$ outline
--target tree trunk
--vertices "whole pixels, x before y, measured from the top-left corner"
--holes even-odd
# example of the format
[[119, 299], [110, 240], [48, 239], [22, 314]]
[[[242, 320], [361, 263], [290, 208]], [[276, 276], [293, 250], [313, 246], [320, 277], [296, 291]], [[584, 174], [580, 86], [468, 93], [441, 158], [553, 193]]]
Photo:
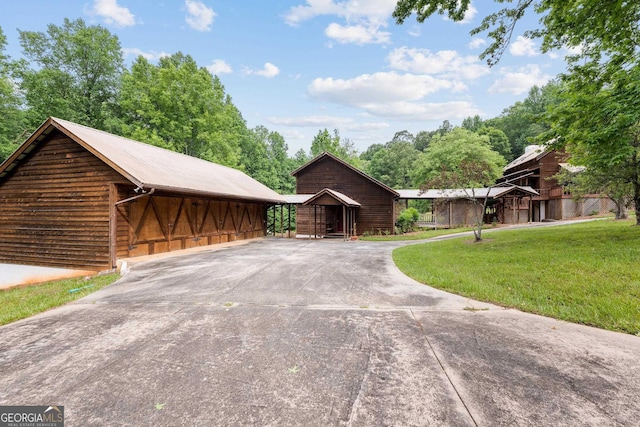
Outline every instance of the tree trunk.
[[626, 202], [624, 198], [615, 199], [611, 198], [615, 205], [615, 219], [618, 220], [624, 220], [628, 219], [628, 214], [627, 209]]

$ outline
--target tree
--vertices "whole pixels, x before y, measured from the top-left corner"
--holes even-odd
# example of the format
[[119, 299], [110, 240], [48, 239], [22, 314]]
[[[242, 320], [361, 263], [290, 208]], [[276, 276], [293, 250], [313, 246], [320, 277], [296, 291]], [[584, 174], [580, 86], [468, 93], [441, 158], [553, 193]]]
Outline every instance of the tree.
[[483, 214], [486, 209], [488, 198], [486, 194], [481, 203], [476, 192], [477, 188], [492, 186], [497, 178], [502, 175], [502, 169], [505, 164], [504, 158], [490, 148], [488, 136], [481, 136], [462, 128], [457, 128], [443, 136], [435, 136], [427, 150], [419, 156], [415, 163], [413, 175], [414, 183], [420, 186], [422, 191], [432, 188], [439, 189], [463, 189], [468, 200], [476, 205], [474, 231], [475, 240], [479, 242], [482, 238]]
[[508, 161], [518, 157], [525, 152], [526, 146], [532, 144], [538, 136], [550, 129], [546, 112], [553, 104], [559, 102], [557, 96], [560, 86], [559, 82], [553, 81], [542, 87], [533, 86], [529, 91], [527, 98], [505, 109], [499, 117], [487, 120], [482, 123], [487, 127], [494, 127], [504, 132], [508, 139], [510, 148], [510, 155], [505, 157]]
[[564, 78], [564, 85], [561, 95], [562, 101], [551, 108], [548, 115], [553, 127], [544, 135], [545, 138], [555, 137], [555, 148], [565, 148], [571, 154], [573, 163], [586, 166], [587, 170], [596, 176], [603, 175], [607, 178], [599, 180], [599, 187], [604, 190], [613, 189], [620, 195], [619, 191], [629, 188], [636, 211], [636, 225], [640, 225], [640, 64], [611, 74], [609, 64], [598, 64], [588, 63]]
[[473, 132], [478, 132], [483, 126], [482, 120], [479, 115], [476, 115], [472, 117], [470, 116], [464, 119], [461, 125], [462, 128], [469, 130]]
[[111, 109], [116, 98], [118, 82], [124, 67], [120, 43], [117, 37], [101, 26], [86, 26], [82, 18], [72, 21], [65, 19], [62, 26], [48, 25], [46, 33], [25, 31], [19, 31], [20, 41], [25, 56], [35, 65], [30, 69], [25, 62], [20, 73], [20, 87], [24, 94], [28, 108], [28, 119], [31, 126], [39, 125], [47, 116], [55, 116], [84, 124], [99, 129], [105, 129], [105, 123], [111, 114]]
[[[580, 46], [584, 49], [580, 55], [600, 60], [603, 53], [615, 60], [634, 57], [640, 44], [640, 33], [638, 26], [640, 19], [640, 3], [633, 1], [616, 1], [586, 0], [578, 1], [556, 0], [519, 0], [511, 7], [506, 7], [485, 17], [479, 26], [471, 30], [472, 35], [488, 31], [488, 36], [494, 40], [481, 55], [491, 65], [497, 64], [509, 44], [516, 25], [526, 12], [532, 10], [540, 16], [540, 27], [525, 32], [525, 37], [542, 39], [542, 53], [555, 49]], [[442, 15], [446, 14], [452, 20], [458, 22], [463, 20], [472, 0], [399, 0], [393, 13], [397, 23], [401, 24], [415, 12], [418, 22], [423, 22], [435, 13]], [[509, 0], [495, 0], [496, 3], [512, 2]]]
[[21, 107], [21, 101], [17, 92], [17, 88], [11, 76], [15, 65], [8, 56], [3, 53], [6, 45], [6, 37], [0, 27], [0, 118], [0, 160], [1, 163], [18, 148], [20, 136], [24, 128], [24, 117]]
[[328, 152], [353, 165], [353, 166], [360, 167], [361, 165], [359, 157], [354, 145], [348, 138], [341, 139], [338, 129], [334, 129], [332, 136], [326, 128], [324, 130], [320, 130], [311, 143], [310, 153], [312, 158], [324, 152]]
[[624, 177], [625, 172], [624, 169], [605, 170], [597, 170], [593, 168], [580, 168], [576, 171], [563, 168], [560, 172], [553, 177], [562, 185], [565, 190], [570, 192], [574, 200], [578, 201], [583, 198], [585, 194], [603, 194], [613, 202], [616, 207], [615, 212], [615, 216], [616, 220], [628, 219], [628, 209], [633, 203], [633, 187]]
[[499, 153], [501, 155], [506, 159], [512, 159], [511, 149], [508, 138], [504, 132], [494, 127], [488, 126], [483, 126], [479, 130], [475, 132], [479, 135], [485, 135], [489, 137], [489, 144], [492, 150]]
[[366, 171], [373, 177], [393, 188], [412, 188], [412, 180], [410, 175], [415, 161], [419, 153], [414, 147], [412, 143], [405, 141], [394, 142], [392, 141], [384, 148], [376, 152], [370, 162], [368, 163]]
[[160, 59], [158, 65], [153, 65], [140, 55], [134, 62], [130, 70], [126, 71], [122, 78], [119, 101], [119, 119], [112, 123], [113, 131], [119, 134], [185, 154], [234, 167], [240, 164], [240, 146], [249, 144], [251, 136], [242, 115], [232, 102], [231, 97], [225, 93], [224, 87], [218, 78], [212, 75], [206, 68], [198, 66], [192, 57], [179, 53]]

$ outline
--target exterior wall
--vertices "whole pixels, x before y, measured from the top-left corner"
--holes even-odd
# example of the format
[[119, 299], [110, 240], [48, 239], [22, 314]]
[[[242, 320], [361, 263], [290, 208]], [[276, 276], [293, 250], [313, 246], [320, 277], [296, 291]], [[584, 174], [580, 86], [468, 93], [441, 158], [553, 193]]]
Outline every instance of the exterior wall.
[[562, 199], [562, 219], [567, 219], [585, 216], [606, 214], [612, 211], [615, 211], [615, 205], [612, 200], [605, 197], [591, 196], [587, 196], [579, 201], [569, 198]]
[[110, 182], [127, 182], [119, 174], [65, 135], [56, 131], [38, 145], [0, 185], [0, 262], [96, 270], [110, 267], [109, 244], [109, 192]]
[[298, 206], [296, 213], [296, 234], [303, 236], [322, 236], [327, 234], [327, 227], [328, 219], [326, 215], [325, 207], [320, 205], [313, 206]]
[[506, 197], [501, 200], [499, 218], [501, 223], [506, 224], [520, 224], [529, 222], [529, 205], [530, 199], [527, 197], [522, 198]]
[[474, 224], [476, 220], [476, 213], [481, 211], [482, 207], [475, 204], [469, 200], [461, 199], [446, 201], [435, 201], [435, 221], [438, 226], [446, 226], [454, 228]]
[[[266, 232], [266, 204], [260, 203], [204, 198], [194, 198], [171, 195], [153, 195], [122, 204], [117, 207], [118, 215], [118, 256], [132, 257], [172, 251], [264, 236]], [[126, 229], [124, 237], [121, 224], [125, 224]], [[126, 241], [126, 248], [121, 244]]]
[[113, 267], [117, 259], [263, 236], [266, 229], [266, 204], [262, 203], [186, 197], [179, 195], [155, 195], [117, 205], [115, 203], [133, 196], [133, 185], [101, 160], [62, 133], [54, 131], [31, 152], [0, 184], [0, 262], [92, 270], [96, 271]]
[[[297, 173], [296, 178], [296, 193], [301, 194], [314, 194], [326, 188], [340, 192], [350, 197], [360, 203], [361, 207], [357, 209], [356, 224], [357, 233], [361, 234], [366, 231], [377, 233], [380, 230], [394, 231], [394, 198], [393, 194], [356, 172], [348, 168], [329, 157], [325, 157], [313, 163]], [[303, 222], [305, 208], [301, 207], [298, 214], [297, 222], [299, 233], [306, 234], [305, 224], [298, 223], [302, 218]]]

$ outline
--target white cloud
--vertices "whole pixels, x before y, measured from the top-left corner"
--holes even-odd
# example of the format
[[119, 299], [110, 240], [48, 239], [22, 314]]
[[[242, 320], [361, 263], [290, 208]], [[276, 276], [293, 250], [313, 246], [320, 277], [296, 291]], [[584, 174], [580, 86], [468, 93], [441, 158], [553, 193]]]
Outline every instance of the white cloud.
[[518, 36], [515, 41], [510, 44], [509, 49], [510, 53], [515, 56], [535, 56], [539, 54], [538, 50], [534, 41], [530, 39], [523, 36]]
[[432, 103], [420, 103], [400, 102], [375, 105], [367, 110], [370, 114], [395, 120], [428, 121], [454, 120], [482, 114], [482, 112], [467, 101], [456, 101], [454, 102]]
[[343, 26], [336, 23], [331, 23], [325, 30], [325, 34], [330, 38], [344, 44], [349, 43], [353, 43], [361, 45], [371, 43], [390, 43], [390, 33], [388, 32], [380, 31], [380, 27], [375, 25], [366, 26], [360, 25]]
[[216, 75], [232, 73], [232, 67], [225, 61], [221, 59], [215, 59], [210, 65], [206, 66], [206, 69], [213, 74]]
[[144, 51], [138, 48], [123, 48], [122, 50], [124, 57], [133, 56], [142, 56], [146, 59], [150, 61], [154, 61], [159, 59], [163, 57], [170, 56], [170, 54], [163, 51], [162, 52], [150, 51]]
[[299, 25], [301, 22], [312, 19], [318, 16], [327, 15], [334, 15], [342, 17], [349, 21], [365, 18], [372, 20], [385, 20], [391, 16], [396, 4], [396, 0], [368, 0], [364, 2], [357, 0], [347, 0], [340, 2], [336, 2], [333, 0], [307, 0], [305, 5], [293, 6], [285, 16], [285, 22], [290, 25], [295, 26]]
[[365, 2], [358, 0], [347, 0], [340, 2], [332, 0], [307, 0], [305, 5], [293, 6], [284, 17], [286, 23], [293, 26], [298, 26], [304, 21], [323, 15], [332, 15], [344, 19], [344, 23], [331, 23], [325, 30], [325, 35], [341, 43], [354, 43], [358, 44], [373, 43], [389, 43], [391, 33], [380, 30], [387, 27], [387, 22], [396, 5], [396, 0], [369, 0]]
[[210, 31], [216, 14], [211, 8], [207, 7], [204, 3], [194, 0], [185, 0], [185, 5], [187, 9], [187, 15], [185, 19], [190, 28], [195, 30], [204, 32], [206, 31]]
[[526, 93], [533, 85], [542, 86], [552, 79], [552, 76], [543, 73], [539, 65], [531, 64], [514, 71], [508, 68], [501, 69], [500, 73], [502, 77], [495, 81], [493, 85], [488, 90], [489, 94], [506, 93], [516, 95], [520, 95]]
[[478, 37], [473, 37], [468, 45], [470, 49], [476, 49], [481, 47], [487, 44], [486, 40], [482, 38]]
[[442, 79], [438, 79], [428, 75], [400, 74], [393, 72], [386, 73], [382, 72], [373, 74], [364, 74], [352, 79], [317, 78], [309, 85], [308, 90], [311, 97], [317, 99], [354, 107], [367, 108], [371, 105], [376, 104], [405, 101], [415, 101], [443, 89], [456, 90], [462, 89], [461, 84]]
[[89, 14], [96, 15], [102, 17], [107, 24], [122, 28], [132, 26], [136, 24], [135, 16], [129, 11], [129, 9], [118, 4], [117, 0], [95, 0], [93, 4], [93, 8], [88, 11]]
[[259, 70], [255, 70], [247, 68], [243, 69], [243, 73], [247, 75], [255, 75], [262, 76], [268, 78], [272, 78], [276, 76], [280, 73], [280, 69], [275, 65], [269, 62], [264, 64], [263, 69]]
[[434, 53], [427, 49], [420, 49], [404, 47], [400, 47], [395, 49], [389, 53], [387, 60], [391, 68], [393, 69], [415, 73], [426, 74], [464, 80], [473, 80], [489, 73], [490, 69], [485, 65], [474, 55], [462, 56], [454, 50], [447, 50], [439, 51]]

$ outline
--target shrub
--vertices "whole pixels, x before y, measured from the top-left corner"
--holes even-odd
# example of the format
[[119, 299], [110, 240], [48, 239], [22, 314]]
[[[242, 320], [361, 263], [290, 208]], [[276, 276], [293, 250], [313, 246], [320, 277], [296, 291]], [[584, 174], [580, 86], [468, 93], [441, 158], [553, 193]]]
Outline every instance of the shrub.
[[406, 209], [401, 212], [396, 222], [396, 225], [401, 232], [405, 233], [413, 230], [416, 223], [419, 217], [419, 213], [417, 209], [411, 207]]

